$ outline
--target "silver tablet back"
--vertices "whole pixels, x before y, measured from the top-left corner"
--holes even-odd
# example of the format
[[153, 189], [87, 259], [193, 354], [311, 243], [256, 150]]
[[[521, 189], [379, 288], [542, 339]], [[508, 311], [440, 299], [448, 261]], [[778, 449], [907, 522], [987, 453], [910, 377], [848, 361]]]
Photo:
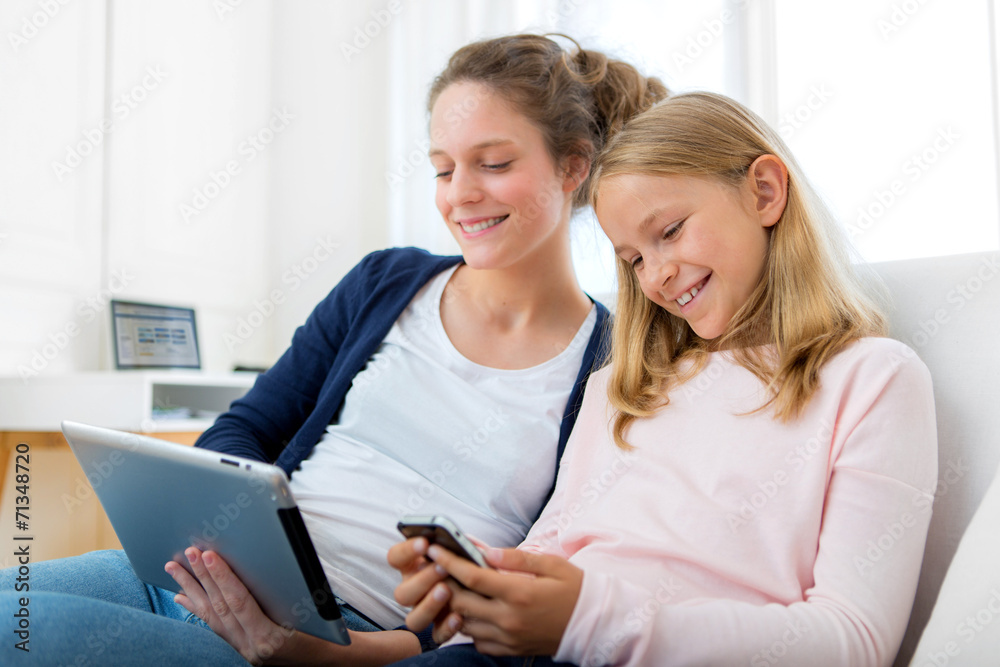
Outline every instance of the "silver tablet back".
[[265, 613], [276, 623], [342, 644], [349, 643], [346, 626], [281, 469], [268, 464], [134, 434], [63, 421], [63, 433], [95, 491], [135, 571], [144, 582], [179, 593], [179, 587], [162, 567], [171, 559], [190, 569], [183, 551], [190, 545], [219, 553], [251, 591]]

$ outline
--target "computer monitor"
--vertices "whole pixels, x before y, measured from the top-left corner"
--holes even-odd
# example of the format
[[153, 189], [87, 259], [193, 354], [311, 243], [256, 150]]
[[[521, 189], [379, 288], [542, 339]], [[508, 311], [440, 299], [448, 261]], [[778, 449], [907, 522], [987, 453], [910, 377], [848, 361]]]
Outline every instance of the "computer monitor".
[[194, 308], [111, 300], [112, 326], [116, 369], [161, 369], [176, 368], [201, 369]]

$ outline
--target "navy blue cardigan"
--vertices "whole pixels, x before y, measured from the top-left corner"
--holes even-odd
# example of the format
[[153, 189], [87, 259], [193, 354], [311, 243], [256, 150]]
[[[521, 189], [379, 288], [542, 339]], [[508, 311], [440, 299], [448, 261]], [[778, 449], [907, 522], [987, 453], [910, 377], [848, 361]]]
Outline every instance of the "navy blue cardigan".
[[[196, 446], [276, 464], [290, 475], [311, 452], [325, 430], [339, 412], [355, 375], [361, 371], [418, 290], [437, 274], [463, 260], [460, 256], [437, 256], [415, 248], [397, 248], [371, 253], [349, 272], [294, 333], [292, 344], [271, 369], [259, 376], [251, 390], [231, 405], [197, 441]], [[598, 302], [598, 318], [563, 416], [556, 457], [560, 459], [577, 414], [588, 376], [606, 357], [609, 312]]]

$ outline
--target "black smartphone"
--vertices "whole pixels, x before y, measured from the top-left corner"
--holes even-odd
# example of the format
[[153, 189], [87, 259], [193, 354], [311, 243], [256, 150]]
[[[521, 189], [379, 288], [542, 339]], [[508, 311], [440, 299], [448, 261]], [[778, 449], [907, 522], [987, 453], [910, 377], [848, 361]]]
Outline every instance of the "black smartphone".
[[438, 544], [452, 552], [467, 559], [484, 568], [491, 568], [480, 551], [470, 539], [464, 535], [456, 525], [446, 517], [438, 515], [429, 516], [405, 516], [397, 524], [398, 529], [406, 538], [422, 536], [426, 538], [430, 544]]

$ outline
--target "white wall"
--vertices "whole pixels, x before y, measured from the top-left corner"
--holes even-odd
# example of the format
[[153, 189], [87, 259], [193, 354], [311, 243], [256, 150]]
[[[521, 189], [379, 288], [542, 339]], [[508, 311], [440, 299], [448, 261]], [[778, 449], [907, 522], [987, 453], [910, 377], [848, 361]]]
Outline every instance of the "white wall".
[[294, 123], [273, 122], [271, 81], [271, 2], [244, 3], [235, 11], [220, 16], [210, 3], [188, 0], [181, 2], [112, 2], [108, 96], [116, 102], [148, 86], [153, 87], [108, 139], [107, 194], [107, 271], [124, 271], [133, 276], [122, 295], [136, 300], [195, 305], [205, 367], [226, 371], [238, 353], [263, 359], [269, 354], [268, 338], [253, 336], [231, 354], [219, 332], [230, 330], [248, 296], [264, 291], [269, 254], [269, 175], [273, 149], [295, 131]]
[[21, 0], [0, 5], [0, 109], [0, 375], [25, 377], [111, 368], [108, 297], [196, 306], [204, 366], [211, 371], [227, 371], [235, 364], [268, 365], [274, 362], [311, 309], [364, 253], [387, 244], [385, 166], [388, 46], [384, 30], [395, 16], [383, 2], [242, 2], [223, 0], [45, 2]]
[[[33, 2], [18, 0], [0, 5], [0, 117], [0, 314], [0, 373], [9, 374], [38, 354], [40, 373], [98, 367], [101, 328], [85, 300], [98, 292], [102, 279], [102, 172], [103, 144], [99, 142], [69, 173], [56, 174], [51, 165], [66, 162], [68, 149], [84, 139], [83, 132], [94, 129], [103, 115], [105, 20], [102, 2], [70, 4], [49, 17]], [[49, 358], [40, 357], [44, 348]]]
[[[273, 25], [274, 101], [296, 113], [295, 127], [272, 154], [270, 187], [271, 199], [267, 293], [277, 290], [286, 301], [276, 309], [271, 334], [269, 364], [286, 348], [294, 330], [339, 279], [368, 251], [386, 246], [385, 133], [388, 83], [385, 75], [388, 47], [385, 30], [397, 16], [387, 10], [385, 1], [373, 0], [331, 3], [317, 0], [281, 4]], [[323, 246], [332, 243], [340, 248], [328, 256]], [[247, 314], [254, 305], [246, 303]]]

